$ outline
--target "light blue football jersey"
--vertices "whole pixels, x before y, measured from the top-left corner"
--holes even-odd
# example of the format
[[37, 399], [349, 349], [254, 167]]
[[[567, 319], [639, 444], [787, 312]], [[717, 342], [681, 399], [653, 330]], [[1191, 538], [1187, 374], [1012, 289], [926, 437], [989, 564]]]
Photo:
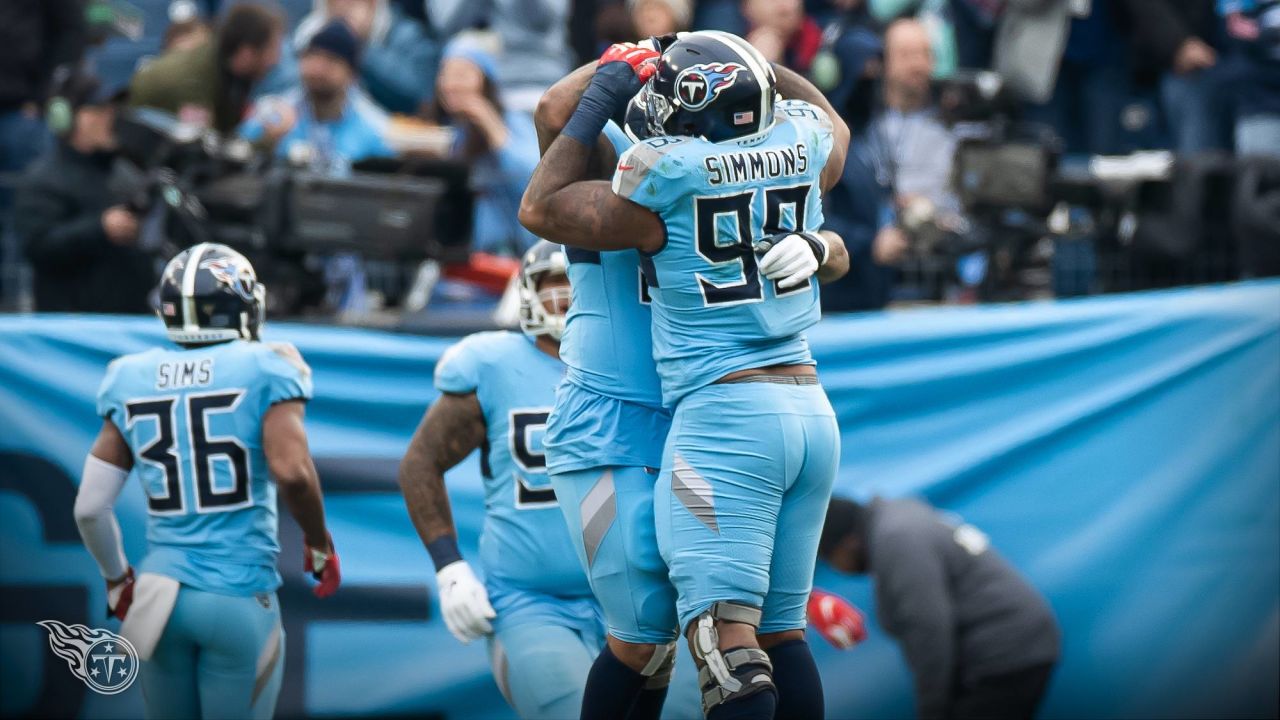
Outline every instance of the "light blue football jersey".
[[564, 364], [538, 349], [531, 339], [520, 333], [502, 331], [475, 333], [448, 349], [435, 366], [435, 387], [442, 392], [460, 394], [475, 392], [484, 414], [487, 432], [479, 455], [484, 484], [486, 514], [480, 541], [480, 558], [487, 584], [527, 590], [564, 597], [590, 597], [590, 588], [571, 541], [547, 474], [543, 440], [547, 420], [555, 400], [555, 389], [564, 376]]
[[682, 396], [736, 370], [782, 364], [813, 364], [804, 331], [821, 317], [816, 279], [785, 292], [759, 276], [751, 239], [788, 230], [819, 231], [823, 222], [819, 178], [833, 143], [832, 126], [825, 112], [808, 103], [792, 100], [777, 103], [775, 126], [764, 135], [748, 140], [717, 143], [690, 137], [658, 137], [637, 143], [621, 156], [613, 180], [614, 192], [657, 213], [666, 225], [668, 240], [659, 252], [641, 257], [651, 281], [654, 351], [666, 406], [674, 406]]
[[278, 553], [276, 488], [270, 477], [262, 446], [262, 419], [272, 404], [288, 400], [309, 400], [312, 394], [310, 371], [302, 362], [265, 343], [238, 340], [197, 349], [158, 348], [118, 358], [109, 365], [97, 397], [97, 411], [120, 429], [135, 457], [133, 473], [142, 483], [148, 499], [148, 552], [138, 570], [166, 575], [198, 590], [231, 595], [245, 595], [276, 590], [281, 581], [275, 565]]
[[[553, 421], [548, 430], [549, 471], [562, 472], [609, 466], [659, 466], [670, 415], [662, 408], [661, 386], [653, 358], [650, 301], [646, 277], [641, 273], [639, 252], [633, 250], [597, 252], [565, 247], [572, 297], [561, 342], [561, 356], [567, 367], [565, 385], [560, 389]], [[611, 121], [604, 132], [621, 155], [633, 142]]]

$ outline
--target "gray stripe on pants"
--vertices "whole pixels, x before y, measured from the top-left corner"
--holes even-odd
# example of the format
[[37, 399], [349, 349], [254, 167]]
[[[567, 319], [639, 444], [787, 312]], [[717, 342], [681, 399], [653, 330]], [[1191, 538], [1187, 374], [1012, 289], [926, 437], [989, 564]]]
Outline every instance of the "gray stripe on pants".
[[508, 678], [509, 666], [505, 649], [498, 640], [494, 637], [491, 657], [493, 677], [503, 697], [511, 707], [515, 707], [511, 696]]
[[268, 683], [272, 675], [279, 658], [282, 641], [282, 627], [278, 623], [273, 629], [259, 656], [257, 663], [255, 683], [251, 698], [251, 703], [257, 701], [258, 697]]
[[719, 533], [715, 512], [713, 492], [708, 482], [677, 453], [674, 457], [674, 465], [672, 473], [672, 490], [681, 503], [700, 521], [712, 531]]
[[582, 525], [582, 535], [587, 559], [588, 567], [592, 566], [596, 554], [605, 534], [616, 517], [616, 497], [612, 469], [605, 472], [582, 500], [580, 506], [580, 513]]

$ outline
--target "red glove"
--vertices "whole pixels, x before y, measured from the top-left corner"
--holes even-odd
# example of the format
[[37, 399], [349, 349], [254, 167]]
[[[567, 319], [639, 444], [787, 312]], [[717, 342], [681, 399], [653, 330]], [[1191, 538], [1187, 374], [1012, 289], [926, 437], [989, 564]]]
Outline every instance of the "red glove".
[[808, 618], [810, 625], [835, 647], [842, 650], [851, 648], [866, 639], [865, 621], [862, 612], [844, 598], [818, 589], [813, 589], [807, 607]]
[[636, 76], [642, 82], [646, 81], [657, 71], [657, 62], [661, 53], [646, 45], [641, 45], [634, 43], [617, 43], [612, 45], [603, 53], [598, 62], [598, 67], [614, 62], [624, 62], [629, 65]]
[[124, 621], [124, 619], [131, 605], [133, 598], [135, 579], [135, 573], [133, 568], [129, 567], [126, 573], [120, 581], [107, 581], [108, 615]]
[[341, 583], [340, 561], [332, 542], [331, 536], [327, 535], [327, 549], [323, 550], [308, 546], [304, 549], [304, 568], [320, 583], [313, 588], [313, 593], [319, 598], [326, 598], [335, 593]]

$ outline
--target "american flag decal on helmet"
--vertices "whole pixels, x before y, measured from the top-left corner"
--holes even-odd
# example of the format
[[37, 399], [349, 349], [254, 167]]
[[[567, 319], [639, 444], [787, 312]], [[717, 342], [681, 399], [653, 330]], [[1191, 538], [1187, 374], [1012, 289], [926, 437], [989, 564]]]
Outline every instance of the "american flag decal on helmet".
[[754, 122], [754, 111], [743, 111], [733, 113], [733, 125], [739, 125], [748, 124]]

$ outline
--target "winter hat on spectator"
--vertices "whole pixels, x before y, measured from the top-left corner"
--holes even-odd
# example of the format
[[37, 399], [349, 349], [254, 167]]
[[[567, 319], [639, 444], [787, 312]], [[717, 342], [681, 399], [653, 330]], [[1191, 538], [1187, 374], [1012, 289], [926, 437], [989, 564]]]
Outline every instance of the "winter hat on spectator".
[[691, 0], [627, 0], [627, 5], [628, 11], [632, 12], [643, 2], [651, 1], [656, 2], [660, 2], [669, 8], [678, 26], [682, 28], [690, 28], [692, 19], [692, 4]]
[[497, 70], [496, 43], [492, 37], [484, 33], [460, 33], [446, 45], [443, 53], [442, 62], [456, 57], [467, 60], [478, 66], [484, 75], [492, 80], [497, 80]]
[[354, 33], [343, 20], [332, 20], [319, 30], [311, 39], [307, 46], [306, 51], [322, 50], [344, 60], [354, 69], [359, 67], [360, 43]]

